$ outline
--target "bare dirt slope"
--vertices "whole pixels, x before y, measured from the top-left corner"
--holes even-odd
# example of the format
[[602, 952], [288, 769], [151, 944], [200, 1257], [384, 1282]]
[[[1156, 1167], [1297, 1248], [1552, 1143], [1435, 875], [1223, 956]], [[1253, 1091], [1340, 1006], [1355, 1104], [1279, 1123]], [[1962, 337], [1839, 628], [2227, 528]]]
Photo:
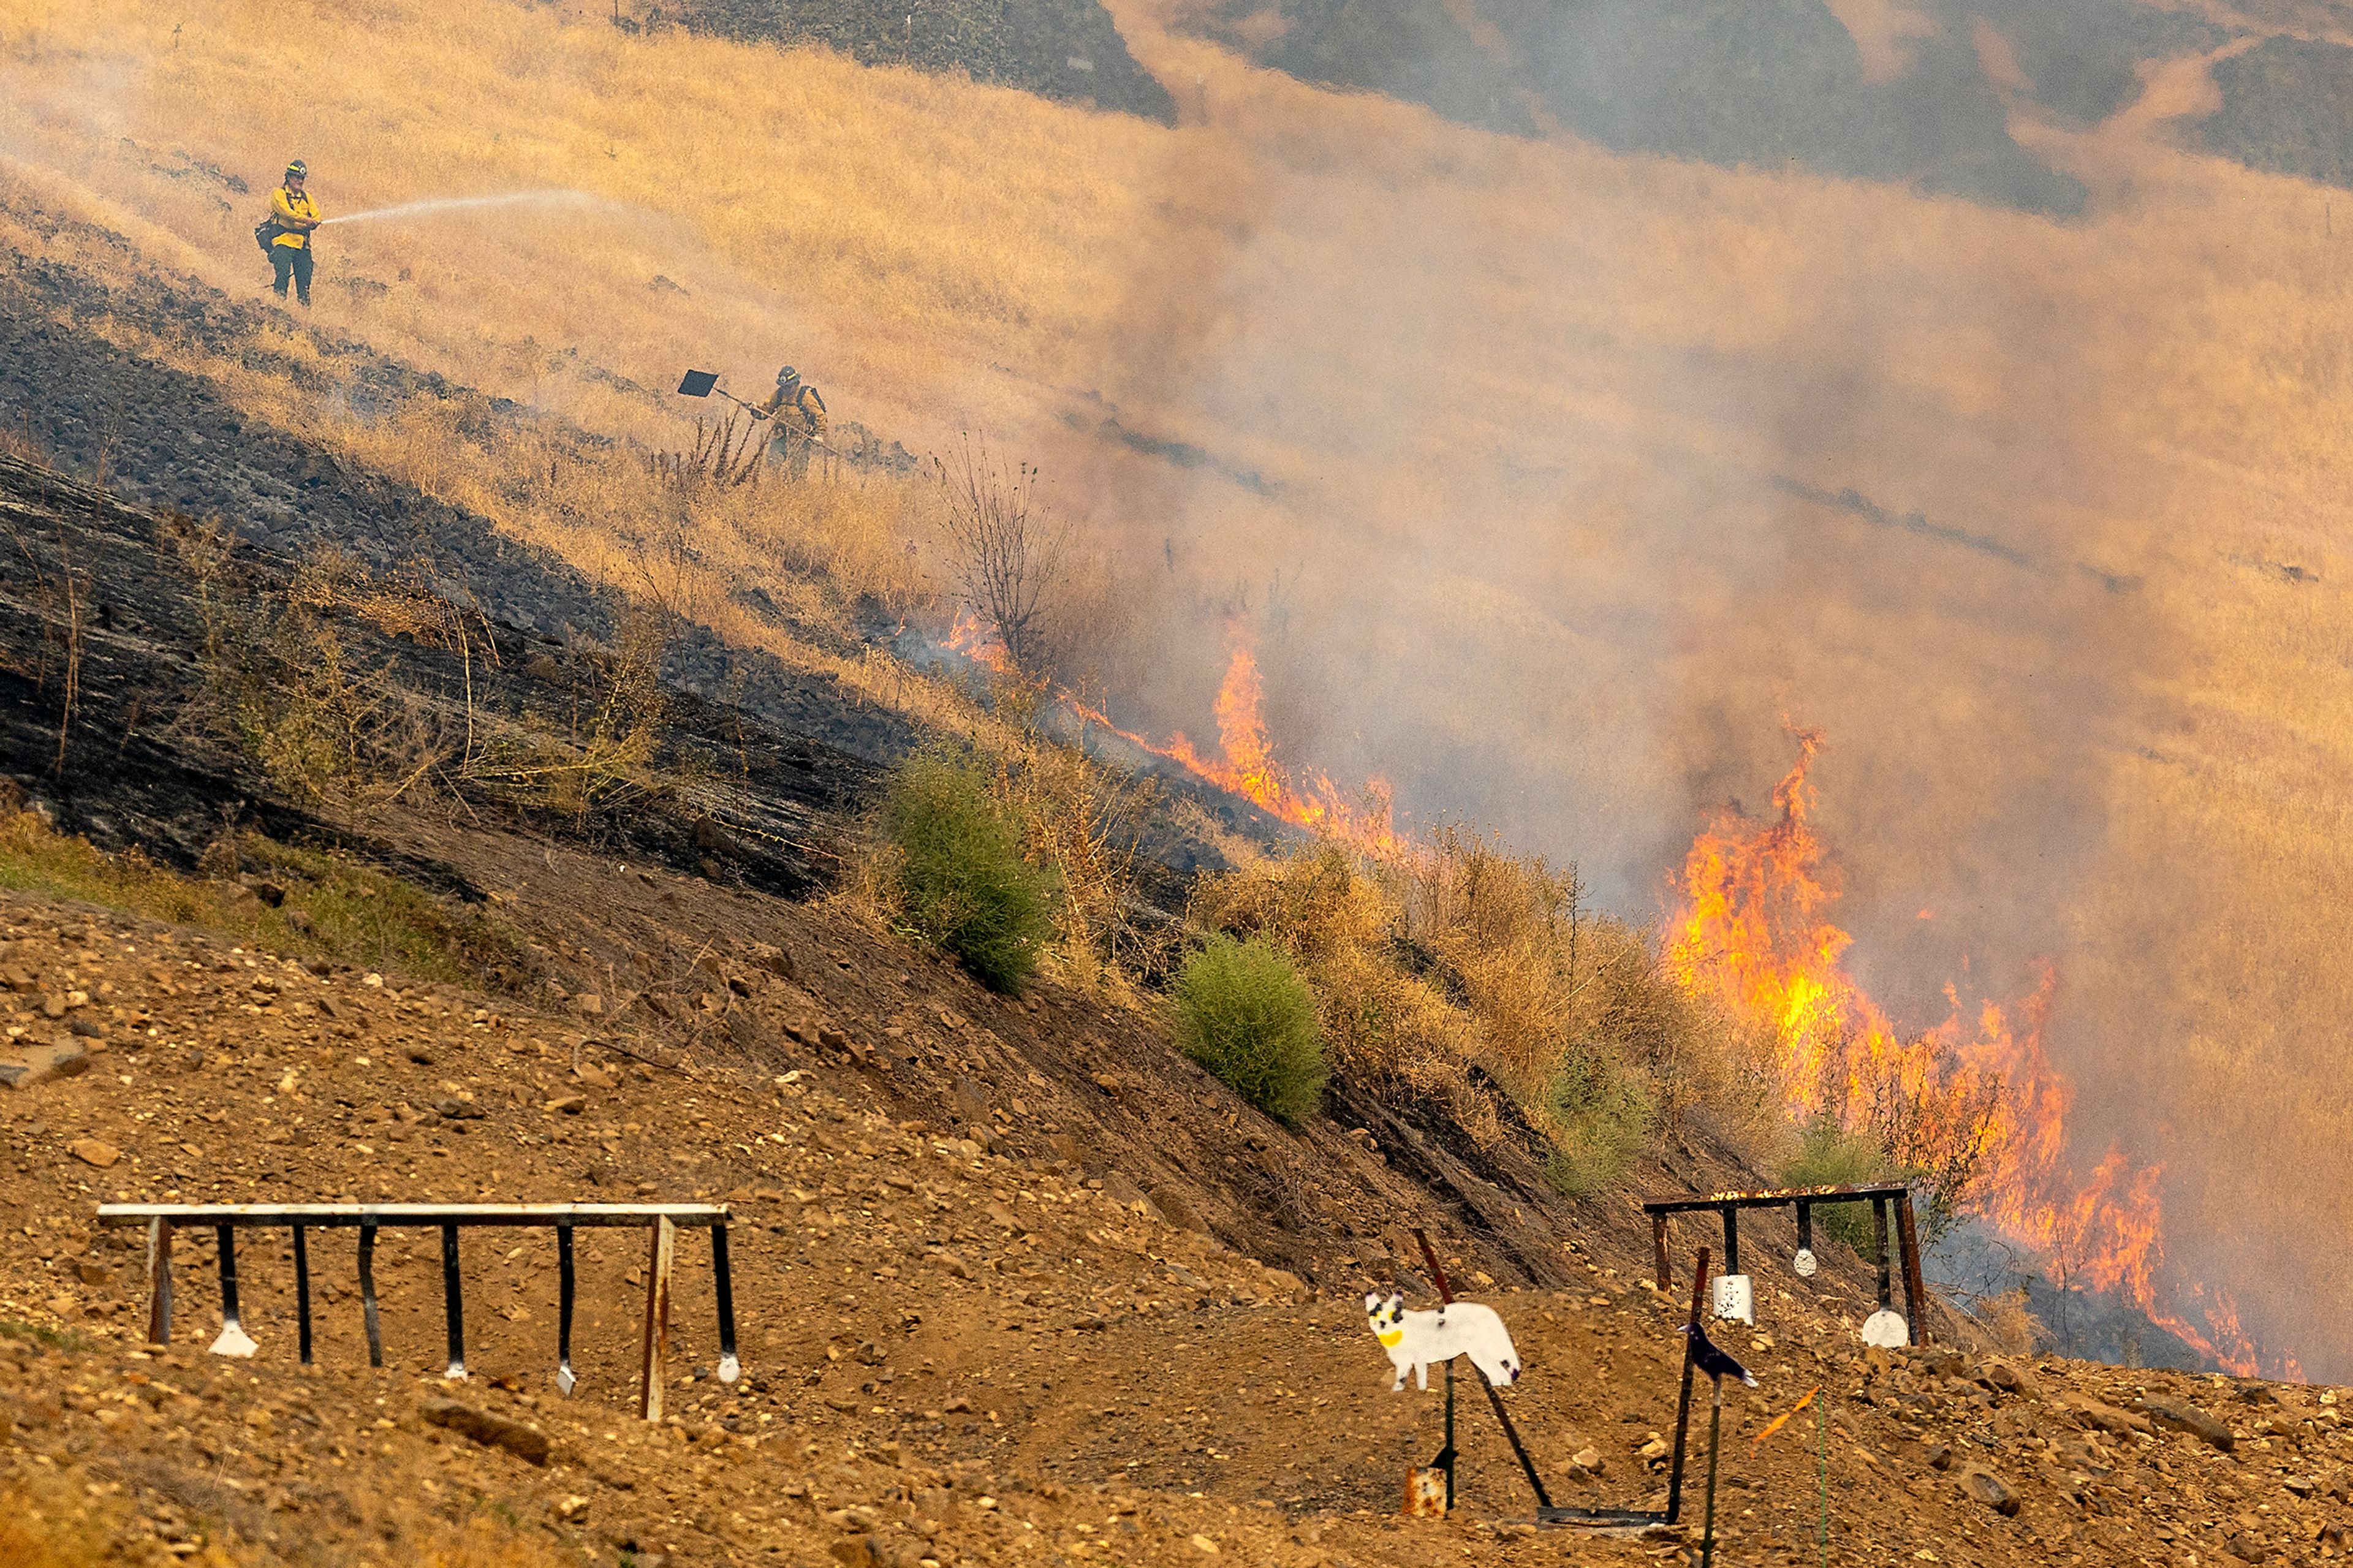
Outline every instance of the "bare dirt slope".
[[[1464, 1505], [1446, 1524], [1392, 1519], [1403, 1469], [1440, 1446], [1438, 1394], [1394, 1394], [1354, 1294], [1400, 1277], [1372, 1235], [1408, 1217], [1437, 1223], [1464, 1279], [1505, 1313], [1530, 1371], [1506, 1395], [1559, 1501], [1654, 1503], [1663, 1479], [1641, 1450], [1672, 1422], [1677, 1310], [1602, 1240], [1567, 1242], [1545, 1289], [1488, 1286], [1499, 1260], [1450, 1234], [1334, 1131], [1297, 1142], [1169, 1064], [1136, 1060], [1137, 1031], [1049, 990], [1032, 1006], [991, 1005], [952, 973], [803, 908], [776, 912], [760, 940], [710, 947], [710, 994], [780, 1007], [816, 1038], [728, 1053], [711, 1036], [657, 1068], [511, 1001], [231, 949], [201, 934], [17, 895], [0, 907], [12, 1030], [92, 1046], [88, 1071], [1, 1098], [0, 1373], [10, 1391], [0, 1470], [50, 1508], [86, 1507], [130, 1561], [263, 1563], [398, 1559], [449, 1522], [486, 1517], [570, 1560], [938, 1562], [1419, 1563], [1557, 1560], [1560, 1538], [1518, 1533], [1532, 1502], [1482, 1410], [1463, 1406]], [[1760, 1264], [1761, 1330], [1728, 1339], [1762, 1382], [1726, 1401], [1726, 1560], [1815, 1562], [1816, 1465], [1828, 1457], [1833, 1561], [1962, 1563], [2308, 1560], [2332, 1549], [2344, 1508], [2343, 1437], [2332, 1393], [2058, 1363], [2008, 1365], [1942, 1350], [1888, 1358], [1855, 1344], [1862, 1281], [1803, 1286], [1777, 1260]], [[218, 1300], [205, 1248], [182, 1245], [177, 1343], [141, 1349], [140, 1261], [128, 1236], [92, 1226], [103, 1199], [469, 1198], [724, 1199], [733, 1210], [745, 1379], [717, 1384], [705, 1247], [684, 1245], [670, 1420], [648, 1429], [629, 1408], [641, 1257], [617, 1236], [585, 1244], [576, 1395], [554, 1394], [553, 1251], [544, 1235], [468, 1237], [469, 1384], [443, 1386], [438, 1249], [387, 1237], [379, 1257], [389, 1364], [367, 1369], [346, 1240], [315, 1243], [320, 1365], [294, 1365], [289, 1262], [277, 1238], [248, 1240], [240, 1266], [252, 1363], [207, 1356]], [[1165, 1216], [1132, 1183], [1147, 1147], [1198, 1173], [1162, 1185], [1161, 1207], [1236, 1229], [1226, 1182], [1259, 1144], [1315, 1162], [1335, 1212], [1288, 1256], [1317, 1282]], [[1114, 1121], [1075, 1101], [1140, 1100], [1170, 1131], [1071, 1157], [1015, 1153], [1050, 1127]], [[596, 878], [634, 884], [682, 924], [718, 912], [708, 889], [560, 857], [549, 889], [567, 911]], [[448, 1396], [543, 1433], [552, 1451], [538, 1464], [433, 1422]], [[1023, 1074], [1048, 1033], [1099, 1042], [1116, 1090]], [[1758, 1446], [1763, 1423], [1819, 1384], [1827, 1412], [1820, 1455], [1808, 1416]], [[1578, 1541], [1578, 1561], [1650, 1561], [1674, 1540]], [[943, 1094], [931, 1064], [998, 1069]]]

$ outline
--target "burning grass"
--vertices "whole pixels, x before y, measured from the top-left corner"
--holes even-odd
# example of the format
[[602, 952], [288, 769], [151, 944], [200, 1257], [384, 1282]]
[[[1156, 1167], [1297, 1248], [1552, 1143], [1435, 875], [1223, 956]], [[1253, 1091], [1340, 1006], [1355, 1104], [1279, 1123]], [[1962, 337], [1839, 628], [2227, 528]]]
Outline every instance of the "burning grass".
[[[1686, 991], [1712, 999], [1740, 1029], [1790, 1116], [1807, 1129], [1797, 1164], [1831, 1170], [1884, 1164], [1926, 1188], [1932, 1233], [1964, 1215], [1976, 1217], [2072, 1282], [2118, 1293], [2184, 1341], [2242, 1376], [2255, 1373], [2257, 1349], [2242, 1330], [2231, 1292], [2180, 1279], [2167, 1258], [2157, 1167], [2136, 1165], [2116, 1148], [2087, 1170], [2074, 1162], [2067, 1123], [2075, 1087], [2049, 1059], [2042, 1037], [2057, 978], [2051, 971], [2022, 1003], [1966, 1007], [1948, 985], [1949, 1016], [1938, 1025], [1906, 1035], [1852, 976], [1842, 962], [1852, 939], [1829, 918], [1840, 887], [1826, 847], [1811, 823], [1817, 802], [1809, 776], [1822, 737], [1798, 731], [1799, 759], [1773, 792], [1775, 816], [1756, 822], [1729, 812], [1693, 844], [1680, 886], [1684, 902], [1672, 925], [1666, 963]], [[2170, 1305], [2204, 1299], [2203, 1323], [2193, 1323]]]

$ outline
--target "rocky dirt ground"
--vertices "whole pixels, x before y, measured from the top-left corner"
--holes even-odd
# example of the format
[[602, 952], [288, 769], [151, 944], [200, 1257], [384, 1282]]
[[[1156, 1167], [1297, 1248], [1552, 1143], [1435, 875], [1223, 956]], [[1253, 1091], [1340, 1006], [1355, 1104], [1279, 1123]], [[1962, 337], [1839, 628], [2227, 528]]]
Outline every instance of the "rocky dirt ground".
[[[397, 1560], [444, 1522], [485, 1517], [587, 1561], [901, 1563], [1251, 1562], [1649, 1561], [1689, 1552], [1695, 1529], [1615, 1538], [1529, 1526], [1533, 1503], [1482, 1407], [1462, 1404], [1463, 1502], [1444, 1522], [1397, 1518], [1405, 1469], [1440, 1447], [1440, 1394], [1393, 1393], [1356, 1293], [1401, 1281], [1428, 1302], [1384, 1230], [1409, 1218], [1434, 1225], [1466, 1289], [1504, 1311], [1530, 1371], [1505, 1396], [1558, 1502], [1655, 1507], [1673, 1414], [1680, 1307], [1642, 1279], [1638, 1237], [1569, 1237], [1545, 1288], [1495, 1282], [1506, 1260], [1384, 1190], [1378, 1157], [1338, 1129], [1297, 1139], [1163, 1059], [1139, 1025], [1054, 987], [1011, 1005], [821, 909], [725, 921], [662, 1011], [705, 1016], [702, 1033], [662, 1051], [582, 1015], [232, 948], [205, 934], [17, 895], [0, 906], [12, 1040], [83, 1047], [82, 1068], [0, 1097], [0, 1376], [9, 1392], [0, 1475], [104, 1533], [125, 1561], [259, 1563]], [[1858, 1271], [1800, 1282], [1760, 1234], [1759, 1329], [1724, 1335], [1762, 1383], [1726, 1398], [1720, 1548], [1726, 1562], [1817, 1562], [1823, 1464], [1835, 1563], [2303, 1562], [2336, 1554], [2348, 1511], [2343, 1426], [2334, 1391], [1931, 1350], [1886, 1355], [1855, 1341], [1868, 1293]], [[367, 1368], [347, 1232], [313, 1242], [319, 1364], [297, 1366], [285, 1238], [248, 1232], [239, 1270], [252, 1361], [209, 1356], [219, 1300], [209, 1249], [183, 1237], [174, 1344], [146, 1346], [138, 1236], [93, 1223], [101, 1201], [720, 1200], [731, 1205], [745, 1376], [718, 1383], [706, 1246], [682, 1242], [669, 1417], [656, 1427], [634, 1419], [643, 1244], [619, 1231], [584, 1240], [575, 1396], [554, 1391], [554, 1267], [545, 1232], [467, 1234], [468, 1383], [444, 1384], [438, 1247], [388, 1233], [378, 1254], [388, 1365]], [[1247, 1229], [1219, 1173], [1255, 1153], [1310, 1161], [1333, 1209], [1273, 1264], [1221, 1236]], [[729, 894], [581, 862], [556, 879], [606, 876], [697, 925]], [[1024, 1068], [1046, 1037], [1092, 1040], [1106, 1078]], [[1099, 1093], [1170, 1130], [1123, 1144], [1082, 1104]], [[1763, 1425], [1818, 1387], [1821, 1405], [1759, 1444]]]

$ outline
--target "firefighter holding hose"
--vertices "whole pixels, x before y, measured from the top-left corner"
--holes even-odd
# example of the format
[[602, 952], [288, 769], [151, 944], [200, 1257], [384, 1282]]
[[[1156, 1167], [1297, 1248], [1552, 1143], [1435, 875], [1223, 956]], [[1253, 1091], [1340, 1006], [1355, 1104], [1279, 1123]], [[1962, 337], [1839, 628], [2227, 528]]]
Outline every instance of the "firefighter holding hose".
[[804, 382], [796, 369], [787, 365], [779, 371], [775, 391], [753, 410], [756, 416], [772, 419], [776, 426], [771, 445], [779, 447], [787, 471], [796, 480], [806, 479], [810, 463], [812, 446], [822, 445], [829, 421], [825, 403], [816, 389]]
[[314, 266], [311, 235], [322, 221], [315, 203], [306, 191], [307, 164], [298, 158], [286, 166], [283, 184], [272, 193], [270, 215], [257, 233], [272, 262], [274, 291], [282, 301], [287, 296], [290, 279], [301, 305], [309, 307]]

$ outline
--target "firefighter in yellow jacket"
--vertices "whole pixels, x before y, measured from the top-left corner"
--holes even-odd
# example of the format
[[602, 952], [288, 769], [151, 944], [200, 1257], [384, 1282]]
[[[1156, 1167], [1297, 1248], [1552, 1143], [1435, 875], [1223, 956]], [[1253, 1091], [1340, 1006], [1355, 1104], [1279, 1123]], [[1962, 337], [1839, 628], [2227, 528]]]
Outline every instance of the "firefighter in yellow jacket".
[[774, 421], [772, 446], [779, 448], [788, 473], [796, 479], [806, 478], [813, 446], [823, 445], [829, 420], [824, 401], [816, 389], [803, 382], [797, 369], [788, 365], [779, 371], [775, 391], [758, 406], [757, 413]]
[[287, 297], [290, 279], [294, 284], [299, 303], [306, 307], [310, 304], [314, 259], [311, 235], [322, 222], [316, 205], [304, 190], [308, 166], [299, 158], [286, 167], [284, 184], [271, 194], [271, 221], [277, 231], [269, 247], [274, 273], [273, 289], [281, 300]]

